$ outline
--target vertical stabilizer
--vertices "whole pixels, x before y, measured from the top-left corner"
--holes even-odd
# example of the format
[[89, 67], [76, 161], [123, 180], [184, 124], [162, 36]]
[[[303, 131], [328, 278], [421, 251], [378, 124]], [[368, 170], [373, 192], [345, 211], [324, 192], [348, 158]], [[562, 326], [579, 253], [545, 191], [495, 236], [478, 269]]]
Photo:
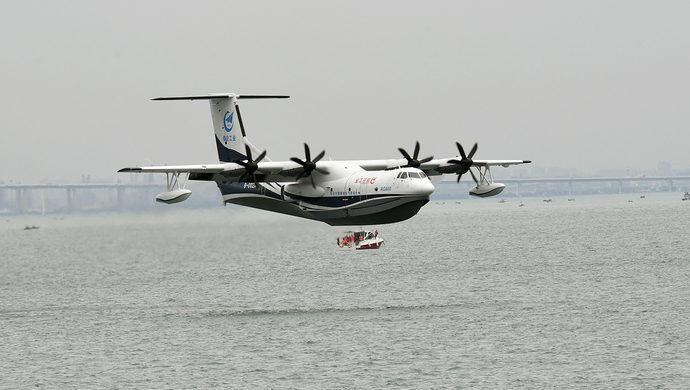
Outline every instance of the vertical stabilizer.
[[236, 96], [232, 96], [219, 99], [210, 99], [210, 106], [215, 136], [219, 159], [222, 162], [230, 162], [234, 159], [243, 160], [247, 158], [245, 154], [245, 135], [243, 130]]
[[256, 155], [261, 154], [259, 150], [248, 142], [242, 121], [240, 110], [236, 100], [241, 99], [258, 99], [281, 98], [289, 98], [289, 96], [275, 95], [238, 95], [230, 93], [226, 94], [196, 95], [192, 96], [160, 97], [151, 100], [209, 100], [215, 136], [219, 159], [222, 162], [231, 162], [235, 159], [242, 160], [247, 160], [245, 145], [249, 146]]

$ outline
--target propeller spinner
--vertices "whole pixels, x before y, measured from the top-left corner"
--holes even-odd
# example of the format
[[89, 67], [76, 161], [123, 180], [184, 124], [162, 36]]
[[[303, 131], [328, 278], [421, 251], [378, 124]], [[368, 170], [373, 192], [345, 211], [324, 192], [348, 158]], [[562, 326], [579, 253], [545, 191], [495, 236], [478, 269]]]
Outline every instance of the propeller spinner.
[[448, 160], [448, 163], [458, 164], [461, 166], [461, 170], [458, 173], [457, 182], [459, 183], [461, 176], [469, 171], [477, 185], [479, 185], [479, 183], [473, 172], [470, 169], [473, 164], [472, 158], [477, 151], [478, 145], [476, 141], [468, 156], [465, 154], [464, 150], [460, 143], [456, 142], [456, 145], [462, 159], [458, 160], [454, 159]]
[[422, 164], [427, 162], [433, 159], [433, 156], [428, 157], [421, 160], [417, 160], [419, 153], [420, 149], [420, 145], [417, 140], [415, 147], [414, 153], [412, 158], [403, 148], [398, 148], [398, 149], [408, 162], [404, 167], [408, 167], [419, 168]]
[[289, 159], [299, 164], [303, 167], [303, 171], [297, 176], [296, 181], [304, 177], [310, 177], [313, 188], [316, 188], [313, 177], [311, 173], [315, 170], [320, 173], [325, 174], [330, 174], [327, 170], [317, 167], [316, 164], [325, 154], [325, 149], [321, 152], [311, 161], [310, 150], [307, 144], [304, 142], [305, 154], [306, 160], [302, 160], [296, 157], [292, 157]]
[[258, 190], [259, 186], [258, 181], [256, 177], [256, 172], [258, 169], [258, 163], [264, 158], [266, 154], [266, 149], [254, 161], [252, 158], [251, 150], [248, 145], [245, 144], [245, 148], [247, 155], [247, 162], [241, 160], [235, 159], [232, 160], [233, 163], [237, 163], [245, 168], [245, 173], [242, 174], [238, 180], [238, 182], [242, 182], [244, 180], [249, 177], [253, 178]]

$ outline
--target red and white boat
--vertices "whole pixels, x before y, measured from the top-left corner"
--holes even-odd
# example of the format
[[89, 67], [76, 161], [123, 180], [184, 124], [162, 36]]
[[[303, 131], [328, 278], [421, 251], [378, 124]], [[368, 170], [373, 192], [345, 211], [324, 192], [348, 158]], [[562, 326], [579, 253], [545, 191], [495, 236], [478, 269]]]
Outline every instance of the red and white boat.
[[365, 230], [358, 230], [354, 231], [347, 231], [345, 236], [337, 238], [337, 243], [340, 248], [351, 249], [379, 249], [385, 241], [382, 237], [378, 236], [378, 231], [373, 232]]

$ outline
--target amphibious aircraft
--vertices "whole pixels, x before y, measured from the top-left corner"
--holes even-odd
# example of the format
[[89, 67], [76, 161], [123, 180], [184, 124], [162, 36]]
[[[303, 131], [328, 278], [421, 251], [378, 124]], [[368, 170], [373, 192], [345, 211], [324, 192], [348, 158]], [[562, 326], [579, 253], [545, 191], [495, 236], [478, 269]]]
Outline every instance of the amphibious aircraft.
[[463, 174], [469, 172], [477, 185], [468, 192], [477, 197], [493, 196], [502, 192], [506, 185], [494, 182], [490, 169], [493, 165], [504, 167], [531, 162], [527, 160], [473, 160], [478, 144], [476, 142], [467, 155], [460, 143], [456, 142], [459, 155], [435, 160], [433, 156], [419, 159], [420, 146], [418, 141], [411, 156], [403, 147], [398, 149], [404, 158], [382, 160], [338, 161], [323, 160], [325, 149], [312, 158], [309, 146], [304, 143], [304, 158], [294, 157], [287, 161], [270, 161], [265, 150], [261, 151], [248, 141], [238, 101], [253, 99], [289, 98], [281, 95], [243, 95], [225, 93], [219, 94], [164, 97], [158, 97], [151, 100], [209, 100], [219, 163], [196, 165], [160, 166], [124, 168], [118, 172], [165, 173], [167, 177], [167, 190], [156, 197], [157, 201], [169, 204], [185, 201], [192, 193], [186, 186], [188, 180], [215, 181], [220, 190], [224, 204], [231, 203], [319, 221], [335, 226], [383, 224], [403, 221], [415, 215], [428, 201], [435, 188], [428, 176], [456, 173], [458, 182]]

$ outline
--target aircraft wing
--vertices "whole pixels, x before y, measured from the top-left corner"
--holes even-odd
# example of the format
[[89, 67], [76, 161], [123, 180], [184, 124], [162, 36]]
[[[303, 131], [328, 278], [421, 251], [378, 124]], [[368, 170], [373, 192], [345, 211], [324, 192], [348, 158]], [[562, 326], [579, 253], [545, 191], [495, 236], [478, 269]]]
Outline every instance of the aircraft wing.
[[473, 166], [500, 166], [507, 167], [511, 165], [516, 165], [530, 163], [532, 162], [529, 160], [473, 160]]
[[222, 172], [227, 164], [208, 164], [204, 165], [193, 165], [163, 166], [139, 167], [128, 167], [120, 169], [118, 172], [154, 173], [171, 173], [175, 172], [198, 173], [218, 173]]
[[[439, 159], [434, 159], [420, 164], [418, 168], [430, 176], [451, 173], [456, 173], [463, 169], [461, 165], [450, 161], [451, 160], [459, 161], [462, 157], [458, 157]], [[373, 171], [408, 166], [408, 161], [404, 159], [393, 159], [391, 160], [374, 160], [352, 161], [363, 169], [369, 171]], [[500, 166], [507, 167], [511, 165], [515, 165], [531, 163], [531, 160], [473, 160], [471, 165], [476, 167], [485, 166]]]
[[[244, 166], [237, 163], [215, 163], [213, 164], [189, 165], [163, 166], [137, 167], [128, 167], [120, 169], [118, 172], [155, 173], [171, 173], [175, 174], [188, 173], [190, 180], [217, 181], [226, 182], [236, 182], [245, 175], [244, 181], [254, 181], [251, 175], [246, 176], [247, 170]], [[302, 166], [292, 161], [274, 162], [271, 161], [267, 162], [258, 162], [255, 174], [257, 182], [277, 182], [296, 181], [297, 176], [304, 171]]]
[[[236, 163], [215, 163], [212, 164], [164, 166], [136, 167], [121, 168], [118, 172], [155, 173], [171, 173], [175, 174], [188, 173], [190, 180], [219, 181], [224, 182], [255, 181], [243, 165]], [[259, 182], [293, 182], [304, 172], [304, 168], [299, 164], [293, 161], [270, 161], [257, 163], [254, 177]], [[317, 163], [317, 170], [327, 172], [329, 167], [340, 163], [355, 164], [368, 171], [375, 171], [407, 166], [408, 162], [404, 159], [392, 159], [388, 160], [334, 161], [323, 161]], [[420, 164], [418, 168], [430, 176], [456, 173], [463, 169], [461, 165], [450, 161], [460, 158], [451, 158], [431, 160]], [[528, 160], [474, 160], [471, 165], [476, 167], [485, 166], [501, 166], [505, 167], [532, 162]]]

